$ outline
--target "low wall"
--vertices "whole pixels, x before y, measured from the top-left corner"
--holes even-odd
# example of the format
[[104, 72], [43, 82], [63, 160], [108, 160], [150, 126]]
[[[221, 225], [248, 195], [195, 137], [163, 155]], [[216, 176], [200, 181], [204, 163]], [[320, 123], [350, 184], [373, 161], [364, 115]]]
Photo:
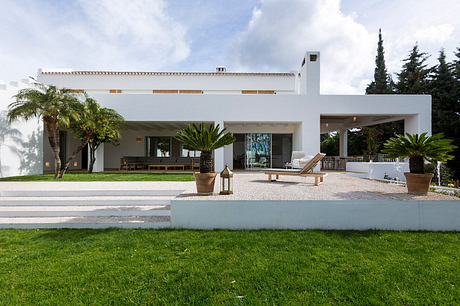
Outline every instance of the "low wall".
[[386, 175], [392, 179], [396, 177], [401, 181], [405, 181], [404, 172], [409, 172], [409, 164], [405, 162], [398, 162], [400, 163], [392, 162], [347, 162], [346, 167], [346, 171], [354, 172], [367, 173], [367, 178], [372, 179], [384, 179]]
[[370, 229], [393, 230], [460, 231], [460, 201], [387, 201], [381, 200], [373, 201], [365, 200], [357, 201], [335, 200], [273, 201], [243, 201], [173, 200], [171, 204], [171, 224], [173, 228], [202, 229], [325, 229], [348, 230], [366, 230]]

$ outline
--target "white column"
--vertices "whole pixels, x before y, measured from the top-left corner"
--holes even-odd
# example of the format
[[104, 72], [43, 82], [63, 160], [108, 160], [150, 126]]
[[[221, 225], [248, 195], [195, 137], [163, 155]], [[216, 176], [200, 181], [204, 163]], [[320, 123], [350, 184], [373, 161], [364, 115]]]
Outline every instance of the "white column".
[[340, 153], [340, 157], [347, 157], [348, 153], [347, 151], [348, 144], [347, 133], [347, 129], [342, 129], [339, 131], [340, 135], [340, 144], [339, 149]]
[[[320, 115], [311, 117], [313, 118], [308, 118], [308, 120], [302, 122], [300, 127], [298, 130], [301, 134], [302, 146], [302, 151], [309, 155], [315, 155], [320, 153]], [[320, 163], [314, 170], [316, 171], [320, 171]]]
[[[103, 172], [104, 170], [104, 143], [102, 143], [97, 149], [95, 153], [96, 160], [95, 161], [93, 168], [93, 172]], [[90, 157], [88, 157], [88, 160], [90, 160]], [[89, 155], [89, 151], [88, 149], [88, 153]]]
[[[219, 173], [220, 172], [223, 170], [225, 165], [224, 166], [225, 154], [224, 147], [217, 149], [214, 152], [214, 171]], [[223, 127], [224, 129], [224, 122], [222, 121], [215, 121], [215, 126], [219, 125], [221, 130]]]

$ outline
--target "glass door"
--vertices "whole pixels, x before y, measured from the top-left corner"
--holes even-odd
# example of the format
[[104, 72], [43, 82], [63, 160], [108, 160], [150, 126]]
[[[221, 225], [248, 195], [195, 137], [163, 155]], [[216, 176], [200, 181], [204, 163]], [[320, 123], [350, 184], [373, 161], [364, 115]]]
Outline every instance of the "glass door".
[[271, 134], [254, 133], [252, 134], [246, 134], [245, 146], [246, 148], [246, 169], [263, 168], [270, 168], [271, 164], [271, 147], [272, 143]]

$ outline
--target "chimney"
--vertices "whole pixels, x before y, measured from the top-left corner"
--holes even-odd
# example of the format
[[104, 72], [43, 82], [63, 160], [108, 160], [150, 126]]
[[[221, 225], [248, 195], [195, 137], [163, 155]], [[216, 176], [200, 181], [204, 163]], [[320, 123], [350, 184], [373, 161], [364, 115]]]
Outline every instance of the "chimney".
[[313, 95], [320, 95], [320, 52], [316, 51], [307, 51], [302, 61], [299, 78], [300, 86], [300, 94]]
[[216, 73], [225, 73], [226, 71], [226, 67], [224, 66], [217, 66], [216, 69]]

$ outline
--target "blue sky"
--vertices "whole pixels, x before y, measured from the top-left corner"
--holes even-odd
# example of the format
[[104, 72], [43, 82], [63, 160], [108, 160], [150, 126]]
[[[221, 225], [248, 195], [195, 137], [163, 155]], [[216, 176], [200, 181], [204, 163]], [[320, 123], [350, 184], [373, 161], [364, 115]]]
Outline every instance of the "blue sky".
[[229, 71], [291, 71], [297, 69], [306, 50], [317, 50], [321, 52], [322, 93], [362, 93], [373, 73], [378, 27], [382, 28], [389, 72], [398, 72], [402, 61], [417, 40], [422, 50], [431, 54], [430, 63], [435, 64], [440, 48], [444, 47], [450, 60], [456, 47], [460, 47], [460, 1], [456, 0], [368, 0], [364, 1], [352, 0], [249, 0], [245, 1], [203, 0], [77, 0], [73, 1], [41, 0], [3, 0], [0, 15], [0, 80], [15, 80], [35, 75], [38, 68], [71, 68], [75, 70], [201, 71], [213, 71], [217, 65], [226, 65]]

